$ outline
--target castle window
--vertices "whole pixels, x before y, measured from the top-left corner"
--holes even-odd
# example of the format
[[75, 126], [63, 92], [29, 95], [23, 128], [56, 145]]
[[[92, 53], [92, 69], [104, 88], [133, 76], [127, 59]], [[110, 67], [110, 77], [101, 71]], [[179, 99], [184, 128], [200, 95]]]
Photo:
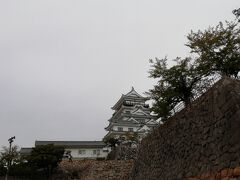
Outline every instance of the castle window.
[[93, 154], [95, 155], [99, 155], [100, 154], [100, 150], [98, 148], [97, 150], [93, 150]]
[[128, 128], [129, 133], [130, 132], [133, 132], [133, 128]]
[[135, 104], [133, 102], [129, 101], [124, 101], [123, 104], [125, 106], [133, 106]]
[[86, 154], [86, 150], [80, 150], [78, 151], [79, 155], [83, 155]]
[[123, 131], [123, 128], [122, 127], [118, 127], [118, 131]]

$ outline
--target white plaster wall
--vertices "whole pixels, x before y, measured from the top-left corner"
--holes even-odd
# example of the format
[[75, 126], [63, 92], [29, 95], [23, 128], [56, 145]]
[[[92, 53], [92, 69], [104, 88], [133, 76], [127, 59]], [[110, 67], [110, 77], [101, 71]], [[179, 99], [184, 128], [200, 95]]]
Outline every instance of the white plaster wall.
[[[107, 157], [108, 154], [110, 151], [109, 147], [108, 150], [109, 152], [103, 152], [103, 148], [68, 148], [64, 150], [67, 151], [71, 151], [71, 154], [73, 158], [98, 158], [98, 157], [103, 158]], [[93, 150], [100, 150], [100, 153], [98, 154], [93, 154]], [[79, 154], [79, 150], [85, 150], [85, 154]]]

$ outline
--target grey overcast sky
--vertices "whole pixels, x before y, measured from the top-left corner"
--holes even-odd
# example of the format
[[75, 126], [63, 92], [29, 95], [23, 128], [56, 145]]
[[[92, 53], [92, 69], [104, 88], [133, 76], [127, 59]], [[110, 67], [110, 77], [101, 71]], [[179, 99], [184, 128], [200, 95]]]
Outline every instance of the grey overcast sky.
[[148, 60], [151, 58], [167, 56], [171, 59], [177, 56], [186, 56], [189, 50], [184, 46], [186, 42], [186, 35], [192, 30], [205, 29], [211, 25], [215, 25], [220, 21], [233, 20], [232, 10], [240, 6], [240, 0], [188, 0], [176, 1], [171, 0], [165, 1], [159, 0], [20, 0], [0, 0], [0, 136], [0, 145], [7, 145], [7, 139], [11, 136], [16, 135], [15, 143], [22, 147], [34, 146], [34, 140], [101, 140], [106, 133], [104, 129], [113, 112], [111, 108], [121, 95], [130, 91], [132, 85], [141, 94], [152, 87], [153, 81], [148, 78], [149, 65]]

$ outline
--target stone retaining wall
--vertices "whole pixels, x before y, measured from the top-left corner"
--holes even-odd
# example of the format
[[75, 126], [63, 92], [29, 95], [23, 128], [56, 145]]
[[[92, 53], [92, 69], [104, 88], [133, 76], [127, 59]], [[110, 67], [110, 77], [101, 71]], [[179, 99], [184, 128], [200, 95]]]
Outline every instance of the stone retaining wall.
[[60, 163], [60, 168], [63, 172], [63, 175], [65, 179], [70, 179], [89, 180], [127, 180], [129, 177], [132, 170], [133, 162], [132, 160], [104, 160], [100, 161], [92, 160], [75, 160], [72, 162], [64, 161]]
[[171, 118], [163, 125], [156, 129], [142, 141], [137, 158], [135, 162], [132, 174], [132, 178], [136, 180], [149, 180], [153, 179], [164, 180], [181, 180], [190, 177], [196, 177], [207, 172], [217, 172], [227, 168], [234, 168], [240, 165], [240, 82], [237, 80], [233, 80], [228, 78], [224, 78], [218, 82], [202, 96], [196, 100], [188, 107], [184, 109]]
[[190, 177], [186, 179], [189, 180], [240, 180], [240, 167], [237, 167], [233, 169], [232, 168], [228, 169], [224, 169], [216, 173], [205, 173], [197, 177]]

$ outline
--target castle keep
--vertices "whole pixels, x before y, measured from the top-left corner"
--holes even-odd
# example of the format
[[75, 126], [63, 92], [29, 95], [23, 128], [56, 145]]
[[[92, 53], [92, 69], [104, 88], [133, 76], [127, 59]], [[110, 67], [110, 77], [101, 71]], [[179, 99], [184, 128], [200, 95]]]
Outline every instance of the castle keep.
[[108, 132], [105, 138], [111, 137], [120, 138], [118, 137], [123, 137], [128, 133], [136, 133], [140, 139], [155, 127], [156, 127], [158, 123], [152, 115], [150, 115], [150, 110], [149, 105], [145, 102], [149, 99], [147, 98], [142, 96], [136, 92], [134, 88], [132, 88], [131, 91], [124, 95], [124, 93], [117, 102], [112, 108], [114, 112], [112, 116], [108, 121], [109, 121], [109, 125], [105, 128]]

